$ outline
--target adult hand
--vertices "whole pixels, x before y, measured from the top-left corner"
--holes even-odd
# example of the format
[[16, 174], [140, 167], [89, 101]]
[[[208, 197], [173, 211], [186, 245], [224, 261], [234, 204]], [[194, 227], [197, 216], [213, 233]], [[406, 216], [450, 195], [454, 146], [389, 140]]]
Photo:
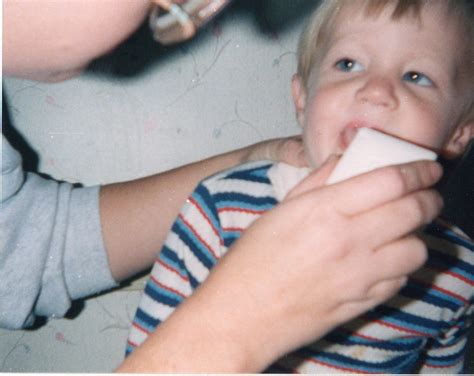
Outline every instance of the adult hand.
[[388, 299], [402, 287], [407, 276], [422, 265], [426, 258], [426, 249], [422, 242], [411, 235], [416, 229], [432, 220], [440, 211], [442, 204], [438, 194], [428, 189], [440, 178], [441, 172], [440, 166], [432, 162], [420, 162], [380, 169], [331, 186], [321, 186], [337, 161], [332, 160], [297, 186], [283, 202], [257, 220], [212, 271], [208, 279], [174, 313], [125, 363], [123, 371], [160, 371], [199, 372], [260, 371], [284, 354], [321, 337], [333, 328]]
[[246, 161], [267, 160], [280, 161], [298, 167], [303, 167], [307, 166], [307, 161], [305, 155], [303, 142], [301, 136], [293, 136], [295, 137], [281, 138], [261, 142], [253, 145], [249, 148], [249, 152], [245, 159]]
[[219, 171], [253, 160], [270, 159], [284, 162], [298, 166], [304, 163], [302, 142], [298, 137], [269, 140], [197, 162], [155, 175], [132, 181], [104, 186], [101, 191], [100, 204], [102, 229], [112, 274], [117, 281], [121, 281], [151, 266], [156, 258], [156, 252], [161, 248], [167, 234], [183, 203], [199, 181]]

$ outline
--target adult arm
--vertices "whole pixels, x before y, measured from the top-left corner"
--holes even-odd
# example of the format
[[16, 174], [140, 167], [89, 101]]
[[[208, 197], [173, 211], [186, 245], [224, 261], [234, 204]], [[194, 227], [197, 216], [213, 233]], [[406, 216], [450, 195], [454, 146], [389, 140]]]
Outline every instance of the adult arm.
[[21, 158], [2, 135], [2, 186], [0, 220], [0, 327], [15, 329], [31, 325], [34, 321], [36, 315], [47, 316], [63, 316], [69, 308], [72, 300], [112, 287], [116, 284], [110, 273], [101, 233], [98, 206], [99, 187], [75, 188], [70, 184], [44, 179], [37, 175], [23, 172]]
[[[39, 175], [23, 172], [21, 157], [2, 135], [2, 189], [0, 219], [0, 278], [0, 327], [16, 329], [31, 325], [37, 315], [63, 317], [69, 308], [72, 300], [88, 296], [112, 287], [120, 280], [151, 266], [164, 238], [182, 203], [192, 190], [196, 182], [220, 169], [226, 168], [247, 159], [279, 156], [284, 158], [287, 152], [301, 147], [300, 143], [291, 139], [273, 140], [251, 146], [165, 173], [131, 182], [104, 187], [99, 199], [100, 187], [74, 188], [72, 184], [43, 179]], [[289, 153], [285, 158], [290, 161], [294, 153]], [[154, 222], [158, 224], [154, 228], [146, 224]], [[102, 217], [99, 211], [99, 200], [102, 211]], [[104, 235], [108, 253], [104, 245]]]
[[248, 161], [264, 159], [273, 160], [281, 160], [294, 165], [301, 166], [305, 164], [303, 148], [299, 138], [270, 140], [184, 166], [156, 175], [130, 182], [109, 185], [102, 188], [100, 199], [101, 221], [109, 262], [113, 276], [118, 282], [152, 265], [165, 240], [167, 234], [180, 209], [195, 187], [202, 179], [217, 172]]
[[[392, 296], [403, 286], [407, 275], [419, 268], [426, 259], [426, 248], [422, 242], [410, 235], [417, 228], [433, 219], [439, 212], [442, 205], [438, 195], [427, 188], [435, 183], [441, 175], [439, 166], [429, 162], [418, 162], [407, 165], [386, 168], [353, 178], [335, 185], [320, 188], [322, 177], [328, 177], [326, 168], [310, 176], [297, 186], [286, 200], [257, 220], [236, 243], [213, 270], [206, 281], [138, 348], [125, 361], [117, 370], [127, 372], [254, 372], [263, 370], [272, 362], [290, 351], [321, 337], [334, 327], [373, 307]], [[317, 223], [318, 231], [312, 231], [307, 228], [312, 223]]]

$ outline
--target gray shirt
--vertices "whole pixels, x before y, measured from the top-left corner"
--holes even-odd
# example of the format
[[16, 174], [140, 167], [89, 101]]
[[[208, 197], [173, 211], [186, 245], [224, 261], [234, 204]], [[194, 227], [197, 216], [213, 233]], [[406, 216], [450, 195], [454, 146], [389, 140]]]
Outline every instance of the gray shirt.
[[72, 300], [90, 295], [115, 286], [109, 267], [102, 236], [99, 215], [99, 187], [75, 188], [70, 184], [43, 179], [37, 175], [23, 172], [21, 157], [2, 135], [2, 153], [0, 227], [0, 327], [14, 329], [31, 325], [36, 315], [61, 317], [68, 311]]

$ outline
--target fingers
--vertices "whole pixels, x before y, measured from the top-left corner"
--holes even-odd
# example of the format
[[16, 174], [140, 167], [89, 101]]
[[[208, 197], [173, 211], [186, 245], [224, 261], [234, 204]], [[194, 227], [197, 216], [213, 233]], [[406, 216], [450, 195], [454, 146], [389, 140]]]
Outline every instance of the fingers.
[[372, 308], [381, 303], [386, 301], [394, 296], [399, 290], [405, 286], [408, 279], [407, 277], [401, 277], [388, 280], [384, 280], [377, 283], [369, 290], [368, 295], [370, 298], [367, 300], [371, 303]]
[[353, 226], [358, 229], [357, 234], [357, 238], [362, 242], [365, 240], [368, 247], [375, 249], [391, 241], [405, 236], [423, 225], [428, 224], [438, 216], [443, 206], [443, 202], [440, 195], [435, 190], [426, 190], [413, 193], [369, 211], [365, 212], [353, 217], [351, 221]]
[[352, 314], [351, 310], [361, 312], [371, 308], [391, 298], [406, 284], [409, 275], [420, 268], [425, 262], [427, 258], [427, 252], [425, 244], [415, 236], [410, 236], [394, 242], [375, 251], [368, 255], [360, 254], [356, 255], [356, 260], [352, 263], [354, 268], [358, 269], [356, 273], [361, 276], [358, 281], [354, 281], [344, 289], [340, 290], [339, 296], [343, 310], [341, 313]]
[[442, 168], [438, 163], [429, 161], [420, 161], [407, 164], [386, 167], [369, 172], [330, 186], [334, 203], [341, 212], [351, 216], [371, 209], [404, 196], [409, 193], [428, 188], [437, 182], [442, 175]]
[[344, 323], [353, 318], [373, 308], [395, 296], [398, 291], [405, 286], [408, 277], [400, 277], [392, 279], [379, 281], [373, 284], [364, 296], [359, 299], [357, 299], [350, 301], [342, 301], [337, 309], [332, 312], [331, 318], [335, 321], [337, 325]]
[[389, 280], [404, 277], [418, 270], [427, 261], [427, 248], [424, 242], [416, 236], [411, 235], [381, 247], [374, 252], [372, 258], [371, 262], [377, 266], [373, 271], [375, 280]]

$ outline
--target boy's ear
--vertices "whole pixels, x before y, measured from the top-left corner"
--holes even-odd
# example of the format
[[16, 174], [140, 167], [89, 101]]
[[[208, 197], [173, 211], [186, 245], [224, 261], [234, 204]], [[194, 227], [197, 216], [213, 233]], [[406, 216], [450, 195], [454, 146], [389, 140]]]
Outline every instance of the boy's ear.
[[459, 126], [457, 128], [453, 134], [450, 139], [441, 152], [442, 156], [448, 159], [453, 159], [461, 155], [464, 151], [471, 140], [474, 139], [474, 119], [471, 119]]
[[307, 97], [306, 88], [300, 75], [294, 74], [292, 78], [292, 92], [293, 100], [295, 108], [296, 116], [297, 120], [301, 127], [304, 127], [305, 117], [305, 113], [306, 101]]

